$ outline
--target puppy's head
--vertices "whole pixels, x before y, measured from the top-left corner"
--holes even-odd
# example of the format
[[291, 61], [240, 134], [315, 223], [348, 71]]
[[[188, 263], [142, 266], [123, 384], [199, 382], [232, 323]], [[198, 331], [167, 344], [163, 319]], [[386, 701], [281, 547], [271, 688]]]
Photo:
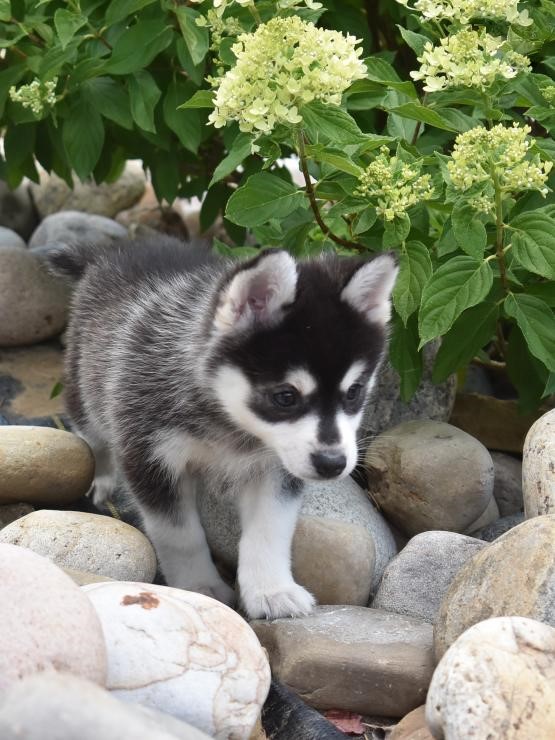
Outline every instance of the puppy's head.
[[221, 405], [238, 426], [256, 437], [277, 454], [285, 468], [294, 476], [305, 479], [342, 478], [352, 472], [357, 460], [356, 434], [379, 363], [385, 349], [387, 324], [390, 316], [390, 294], [398, 271], [393, 258], [385, 253], [366, 263], [358, 259], [330, 257], [297, 264], [286, 251], [270, 250], [239, 266], [226, 280], [220, 289], [211, 327], [216, 338], [216, 350], [210, 365], [215, 393]]

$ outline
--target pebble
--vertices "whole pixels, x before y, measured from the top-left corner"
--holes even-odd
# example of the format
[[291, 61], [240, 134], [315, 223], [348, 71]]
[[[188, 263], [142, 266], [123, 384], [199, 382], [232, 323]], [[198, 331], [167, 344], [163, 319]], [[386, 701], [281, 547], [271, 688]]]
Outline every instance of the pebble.
[[[498, 518], [498, 512], [493, 500], [493, 464], [488, 451], [481, 443], [464, 432], [446, 423], [431, 421], [413, 421], [400, 424], [374, 440], [368, 450], [366, 460], [370, 494], [389, 520], [409, 537], [427, 530], [445, 530], [463, 532], [480, 518], [489, 507], [490, 522]], [[484, 526], [488, 521], [482, 521], [479, 526]]]
[[535, 422], [530, 429], [525, 440], [523, 453], [522, 478], [523, 485], [524, 507], [526, 518], [547, 514], [555, 513], [555, 409], [552, 409]]
[[119, 701], [107, 691], [88, 681], [70, 674], [49, 672], [28, 677], [14, 684], [8, 692], [0, 697], [0, 737], [4, 740], [103, 740], [208, 740], [208, 735], [169, 716], [138, 705], [132, 706]]
[[454, 577], [466, 561], [486, 545], [480, 540], [457, 533], [442, 531], [429, 531], [414, 536], [398, 555], [388, 564], [376, 595], [372, 603], [372, 607], [410, 616], [421, 618], [431, 623], [435, 622], [440, 607], [441, 601]]
[[388, 737], [388, 740], [434, 740], [427, 726], [425, 715], [425, 705], [422, 705], [409, 713], [398, 723]]
[[218, 739], [248, 740], [269, 690], [270, 672], [267, 659], [253, 631], [241, 617], [223, 604], [203, 595], [173, 588], [136, 583], [103, 583], [82, 587], [96, 609], [103, 626], [108, 654], [108, 673], [107, 686], [116, 697], [129, 702], [140, 703], [179, 718]]
[[69, 299], [69, 289], [65, 283], [47, 272], [40, 259], [29, 251], [18, 247], [5, 247], [0, 250], [0, 315], [3, 319], [0, 323], [0, 347], [30, 345], [60, 334], [66, 323]]
[[319, 709], [335, 709], [387, 717], [401, 717], [423, 703], [433, 669], [433, 627], [421, 619], [355, 606], [320, 606], [310, 616], [293, 619], [258, 620], [251, 623], [262, 644], [268, 651], [274, 677], [291, 689], [310, 705]]
[[103, 685], [106, 678], [106, 653], [103, 634], [99, 620], [87, 597], [63, 572], [46, 559], [24, 548], [0, 543], [0, 672], [0, 698], [11, 684], [25, 676], [41, 671], [51, 669], [71, 672]]
[[428, 724], [435, 739], [464, 740], [468, 738], [494, 738], [516, 740], [552, 740], [555, 736], [555, 629], [534, 620], [515, 616], [507, 616], [485, 620], [471, 627], [454, 642], [441, 660], [435, 671], [427, 698], [426, 713]]
[[0, 505], [0, 529], [28, 514], [34, 512], [34, 507], [28, 504], [23, 503], [19, 504], [8, 504]]
[[498, 505], [500, 516], [503, 517], [518, 513], [523, 511], [522, 472], [522, 464], [520, 460], [512, 456], [499, 452], [494, 451], [490, 453], [494, 464], [494, 488], [493, 493]]
[[122, 581], [136, 581], [149, 582], [154, 579], [156, 572], [156, 556], [150, 542], [139, 530], [124, 522], [107, 516], [76, 511], [40, 510], [17, 520], [0, 531], [0, 541], [22, 546], [48, 558], [57, 565]]
[[525, 517], [523, 512], [520, 512], [500, 518], [485, 527], [473, 533], [473, 536], [487, 542], [491, 542], [507, 532], [524, 521]]
[[13, 230], [26, 241], [31, 235], [39, 220], [37, 212], [29, 192], [28, 186], [24, 183], [15, 190], [11, 190], [5, 182], [0, 180], [0, 226]]
[[480, 551], [465, 563], [453, 580], [442, 602], [436, 623], [434, 636], [436, 657], [440, 659], [450, 645], [470, 626], [490, 617], [511, 616], [529, 617], [555, 626], [555, 515], [544, 515], [524, 522], [511, 530]]
[[70, 432], [42, 427], [9, 425], [0, 427], [0, 503], [47, 503], [64, 504], [73, 502], [83, 496], [91, 486], [94, 474], [94, 458], [87, 444], [80, 438]]
[[0, 226], [0, 249], [5, 248], [26, 248], [26, 244], [24, 240], [14, 231], [5, 227]]
[[67, 245], [75, 245], [113, 241], [127, 236], [127, 230], [113, 220], [102, 216], [74, 211], [63, 211], [46, 217], [37, 228], [30, 239], [29, 248], [34, 249], [41, 248], [41, 254], [46, 246], [51, 243]]
[[140, 164], [129, 161], [122, 174], [115, 182], [98, 184], [91, 180], [82, 182], [74, 175], [73, 188], [69, 187], [65, 181], [56, 175], [41, 172], [40, 184], [31, 183], [31, 191], [41, 218], [45, 218], [50, 215], [62, 211], [77, 211], [112, 218], [121, 211], [132, 206], [142, 197], [146, 184], [144, 172]]

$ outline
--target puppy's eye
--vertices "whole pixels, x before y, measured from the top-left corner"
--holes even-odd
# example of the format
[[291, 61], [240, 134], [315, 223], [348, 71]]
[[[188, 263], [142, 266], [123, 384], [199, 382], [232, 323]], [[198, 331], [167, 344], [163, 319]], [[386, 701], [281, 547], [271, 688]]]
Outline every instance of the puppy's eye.
[[362, 384], [356, 383], [349, 387], [346, 393], [346, 399], [349, 401], [353, 401], [357, 400], [360, 396], [362, 389]]
[[287, 389], [274, 393], [272, 396], [272, 400], [274, 404], [283, 408], [289, 408], [295, 406], [299, 400], [299, 396], [297, 391], [292, 388]]

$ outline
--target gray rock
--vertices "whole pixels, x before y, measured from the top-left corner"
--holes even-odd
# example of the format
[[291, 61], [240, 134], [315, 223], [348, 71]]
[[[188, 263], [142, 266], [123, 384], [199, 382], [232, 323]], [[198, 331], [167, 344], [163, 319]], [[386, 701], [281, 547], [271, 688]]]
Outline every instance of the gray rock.
[[0, 249], [5, 248], [26, 248], [26, 244], [24, 240], [14, 231], [5, 227], [0, 226]]
[[268, 651], [274, 677], [290, 688], [309, 704], [319, 709], [340, 709], [366, 714], [400, 718], [422, 703], [433, 671], [432, 638], [432, 626], [422, 620], [363, 607], [349, 606], [319, 607], [308, 617], [268, 621], [255, 621], [251, 624], [262, 644]]
[[0, 697], [0, 735], [3, 740], [110, 740], [208, 740], [208, 735], [168, 715], [140, 705], [131, 705], [119, 701], [107, 691], [88, 681], [69, 674], [48, 672], [36, 674], [20, 681]]
[[417, 535], [411, 539], [405, 547], [386, 567], [378, 590], [372, 603], [372, 607], [426, 620], [431, 623], [435, 622], [442, 600], [453, 578], [468, 559], [485, 546], [482, 541], [460, 534], [443, 531], [429, 531]]
[[462, 533], [472, 536], [476, 536], [475, 532], [491, 524], [499, 519], [499, 511], [497, 503], [494, 497], [492, 496], [489, 501], [487, 506], [480, 516], [464, 529]]
[[445, 422], [449, 420], [454, 404], [456, 392], [456, 376], [452, 376], [443, 383], [437, 385], [432, 382], [432, 369], [440, 342], [430, 342], [424, 349], [424, 369], [422, 381], [411, 401], [407, 404], [400, 399], [399, 375], [387, 360], [381, 368], [377, 384], [366, 410], [361, 427], [363, 439], [369, 439], [405, 421], [425, 419]]
[[30, 187], [37, 208], [42, 219], [59, 211], [78, 211], [112, 218], [121, 211], [132, 206], [140, 199], [144, 192], [146, 182], [144, 172], [139, 164], [128, 163], [122, 174], [115, 182], [98, 184], [93, 181], [82, 182], [74, 175], [73, 189], [69, 188], [65, 181], [54, 174], [41, 173], [41, 180], [39, 184], [32, 183]]
[[523, 511], [522, 474], [522, 464], [520, 460], [512, 456], [499, 452], [493, 451], [491, 454], [494, 465], [494, 488], [493, 493], [498, 505], [499, 511], [502, 518]]
[[490, 543], [524, 521], [524, 512], [520, 512], [497, 519], [497, 520], [473, 533], [473, 537]]
[[531, 427], [526, 437], [523, 452], [522, 480], [523, 486], [524, 509], [527, 518], [547, 514], [555, 513], [555, 408], [540, 417]]
[[389, 520], [408, 536], [429, 530], [447, 530], [463, 532], [480, 518], [489, 507], [490, 521], [498, 517], [497, 507], [492, 505], [493, 477], [493, 464], [488, 451], [480, 442], [456, 427], [440, 422], [422, 420], [403, 423], [376, 438], [368, 448], [366, 462], [370, 494]]
[[34, 511], [34, 507], [25, 503], [20, 503], [18, 504], [12, 504], [0, 505], [0, 529]]
[[46, 217], [37, 228], [30, 239], [29, 246], [32, 250], [38, 247], [44, 248], [51, 243], [57, 243], [73, 245], [108, 242], [117, 240], [127, 236], [127, 230], [115, 221], [106, 217], [73, 211], [63, 211]]
[[5, 182], [0, 180], [0, 225], [14, 231], [21, 236], [23, 240], [27, 241], [38, 223], [39, 218], [35, 207], [26, 184], [21, 185], [16, 190], [11, 190]]
[[49, 274], [36, 256], [27, 250], [17, 247], [9, 248], [0, 249], [0, 346], [19, 346], [37, 343], [59, 334], [66, 324], [69, 300], [69, 289], [65, 283]]

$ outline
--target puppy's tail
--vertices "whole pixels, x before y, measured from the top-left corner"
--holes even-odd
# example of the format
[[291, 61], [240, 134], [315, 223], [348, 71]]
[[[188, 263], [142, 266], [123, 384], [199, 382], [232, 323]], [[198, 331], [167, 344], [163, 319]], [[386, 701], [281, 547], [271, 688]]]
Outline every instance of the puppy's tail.
[[49, 271], [56, 275], [76, 280], [80, 279], [89, 265], [97, 261], [101, 251], [97, 245], [86, 244], [84, 245], [65, 245], [51, 249], [45, 256], [45, 261], [48, 267]]

